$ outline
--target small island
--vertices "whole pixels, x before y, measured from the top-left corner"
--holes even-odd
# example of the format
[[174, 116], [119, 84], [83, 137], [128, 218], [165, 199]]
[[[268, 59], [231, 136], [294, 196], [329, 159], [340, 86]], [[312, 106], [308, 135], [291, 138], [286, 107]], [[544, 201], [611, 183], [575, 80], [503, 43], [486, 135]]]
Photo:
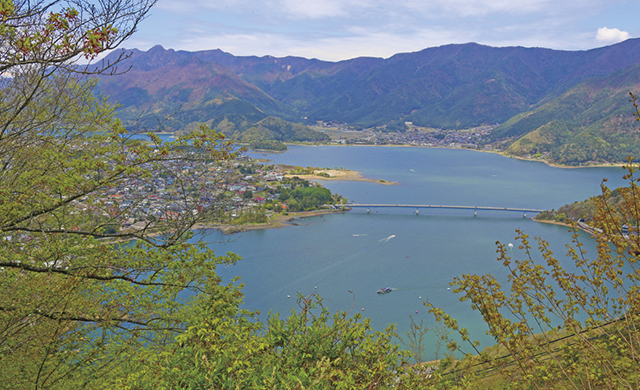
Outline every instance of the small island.
[[300, 179], [317, 181], [315, 180], [356, 181], [371, 182], [386, 185], [399, 185], [399, 183], [382, 179], [373, 179], [364, 177], [361, 172], [340, 168], [336, 168], [332, 169], [328, 168], [310, 167], [305, 168], [285, 165], [280, 165], [286, 172], [286, 177], [299, 177]]

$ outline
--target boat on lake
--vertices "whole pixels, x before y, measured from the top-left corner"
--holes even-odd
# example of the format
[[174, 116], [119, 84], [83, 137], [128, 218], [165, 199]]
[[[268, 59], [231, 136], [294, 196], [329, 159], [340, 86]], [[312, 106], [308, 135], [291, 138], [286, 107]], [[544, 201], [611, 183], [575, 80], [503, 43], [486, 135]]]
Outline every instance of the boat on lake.
[[377, 291], [378, 294], [382, 294], [391, 292], [392, 290], [391, 288], [387, 287], [383, 288], [382, 288]]

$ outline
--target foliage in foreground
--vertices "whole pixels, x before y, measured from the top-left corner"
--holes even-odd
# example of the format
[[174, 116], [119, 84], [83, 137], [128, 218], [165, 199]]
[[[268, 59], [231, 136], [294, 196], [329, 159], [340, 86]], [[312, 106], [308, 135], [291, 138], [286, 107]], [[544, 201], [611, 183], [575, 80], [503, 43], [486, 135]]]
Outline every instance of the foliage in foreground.
[[[466, 372], [466, 380], [472, 381], [477, 388], [489, 387], [547, 389], [637, 389], [640, 385], [640, 266], [640, 237], [636, 227], [630, 226], [628, 235], [622, 233], [622, 225], [640, 219], [640, 196], [638, 185], [637, 166], [630, 164], [626, 167], [629, 186], [625, 191], [620, 191], [619, 208], [613, 209], [608, 201], [612, 193], [603, 182], [602, 197], [594, 198], [597, 208], [593, 224], [596, 228], [597, 258], [588, 258], [575, 228], [572, 245], [567, 245], [571, 265], [563, 265], [549, 248], [548, 242], [536, 237], [537, 248], [542, 256], [544, 265], [535, 260], [533, 245], [528, 235], [517, 230], [518, 251], [514, 252], [498, 241], [498, 260], [509, 270], [508, 288], [503, 288], [493, 275], [463, 275], [454, 279], [455, 291], [462, 294], [461, 300], [471, 302], [473, 308], [480, 312], [498, 346], [467, 357], [463, 362], [475, 368]], [[467, 332], [441, 310], [431, 307], [437, 318], [459, 334], [463, 340], [470, 342]], [[461, 346], [452, 341], [449, 346], [456, 351]]]
[[[565, 205], [555, 210], [547, 210], [539, 214], [535, 218], [536, 220], [545, 221], [563, 222], [584, 220], [586, 224], [591, 224], [595, 220], [598, 210], [598, 204], [602, 203], [602, 194], [595, 197]], [[625, 208], [625, 193], [631, 189], [622, 187], [611, 191], [609, 195], [606, 199], [607, 204], [607, 208], [618, 213]], [[627, 223], [636, 224], [634, 221], [627, 221]]]
[[299, 296], [299, 310], [293, 310], [286, 319], [282, 319], [276, 314], [270, 314], [266, 323], [259, 322], [252, 313], [240, 312], [222, 317], [211, 311], [203, 310], [188, 329], [178, 337], [172, 349], [147, 360], [146, 369], [131, 374], [118, 383], [124, 388], [161, 388], [165, 387], [230, 389], [235, 388], [329, 389], [386, 388], [395, 382], [399, 370], [406, 357], [390, 340], [395, 334], [391, 326], [384, 332], [372, 333], [369, 321], [358, 314], [353, 316], [340, 312], [330, 315], [319, 297], [312, 295], [305, 297]]

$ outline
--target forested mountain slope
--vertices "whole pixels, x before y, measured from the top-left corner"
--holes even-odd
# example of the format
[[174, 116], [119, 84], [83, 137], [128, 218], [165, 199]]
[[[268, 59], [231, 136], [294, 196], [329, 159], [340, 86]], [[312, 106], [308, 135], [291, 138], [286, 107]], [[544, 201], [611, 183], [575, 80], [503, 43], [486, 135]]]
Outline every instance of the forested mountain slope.
[[639, 126], [632, 114], [629, 92], [640, 92], [640, 63], [628, 67], [609, 76], [589, 79], [572, 88], [561, 95], [532, 111], [520, 114], [495, 129], [492, 133], [493, 139], [510, 138], [515, 141], [508, 144], [507, 151], [512, 154], [524, 156], [539, 154], [547, 154], [550, 161], [562, 164], [575, 164], [589, 162], [624, 161], [626, 157], [636, 155], [640, 149], [640, 133]]
[[[159, 45], [145, 52], [134, 49], [130, 58], [120, 66], [131, 70], [119, 76], [101, 79], [100, 90], [122, 105], [119, 115], [129, 127], [138, 117], [146, 126], [168, 116], [174, 121], [170, 129], [185, 129], [201, 123], [212, 123], [234, 114], [233, 123], [244, 123], [242, 130], [270, 116], [303, 124], [312, 124], [319, 120], [345, 122], [357, 128], [386, 125], [392, 121], [411, 121], [417, 126], [456, 129], [488, 124], [503, 124], [494, 134], [494, 139], [510, 139], [510, 151], [517, 154], [548, 153], [558, 162], [610, 159], [627, 152], [624, 146], [619, 150], [593, 153], [578, 136], [584, 130], [609, 133], [618, 123], [606, 116], [624, 108], [622, 96], [640, 81], [636, 65], [640, 63], [640, 39], [630, 39], [618, 44], [586, 51], [562, 51], [540, 48], [509, 47], [499, 48], [470, 43], [429, 48], [418, 52], [397, 54], [387, 59], [365, 57], [336, 62], [296, 57], [240, 57], [217, 50], [194, 52], [166, 50]], [[545, 136], [532, 135], [518, 143], [517, 139], [535, 131]], [[560, 103], [559, 99], [581, 100], [579, 104]], [[577, 119], [581, 124], [564, 124], [566, 118]], [[631, 122], [625, 119], [621, 129], [628, 129]], [[545, 123], [552, 130], [537, 131]], [[608, 142], [618, 142], [617, 136], [604, 139]], [[579, 90], [591, 96], [586, 100]], [[598, 87], [602, 93], [593, 96]], [[572, 144], [561, 150], [571, 140]]]

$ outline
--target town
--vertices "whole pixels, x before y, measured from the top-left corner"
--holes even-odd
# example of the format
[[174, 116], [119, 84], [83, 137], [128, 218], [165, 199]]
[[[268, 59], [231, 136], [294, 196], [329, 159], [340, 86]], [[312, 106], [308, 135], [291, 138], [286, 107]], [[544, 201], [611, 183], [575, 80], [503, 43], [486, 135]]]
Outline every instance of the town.
[[322, 122], [313, 127], [316, 130], [324, 132], [330, 135], [332, 143], [348, 145], [399, 145], [433, 147], [462, 148], [481, 149], [479, 148], [494, 150], [493, 146], [489, 144], [489, 135], [496, 125], [487, 125], [461, 130], [428, 129], [414, 126], [410, 121], [405, 123], [406, 131], [389, 131], [385, 129], [373, 128], [358, 130], [350, 129], [346, 124], [330, 122], [326, 123]]
[[[208, 161], [195, 158], [188, 161], [168, 160], [161, 163], [159, 172], [157, 166], [153, 167], [154, 174], [152, 178], [129, 178], [118, 183], [102, 193], [86, 196], [76, 202], [75, 207], [82, 212], [99, 209], [103, 215], [110, 217], [110, 222], [104, 225], [102, 232], [106, 234], [125, 233], [153, 229], [157, 222], [167, 222], [184, 218], [185, 214], [190, 214], [200, 222], [213, 227], [221, 225], [239, 225], [253, 223], [266, 224], [274, 214], [315, 210], [326, 204], [346, 203], [346, 199], [336, 195], [314, 182], [298, 178], [295, 174], [304, 175], [313, 174], [314, 168], [279, 166], [257, 162], [241, 154], [233, 161]], [[317, 173], [318, 177], [323, 177], [323, 173]]]

